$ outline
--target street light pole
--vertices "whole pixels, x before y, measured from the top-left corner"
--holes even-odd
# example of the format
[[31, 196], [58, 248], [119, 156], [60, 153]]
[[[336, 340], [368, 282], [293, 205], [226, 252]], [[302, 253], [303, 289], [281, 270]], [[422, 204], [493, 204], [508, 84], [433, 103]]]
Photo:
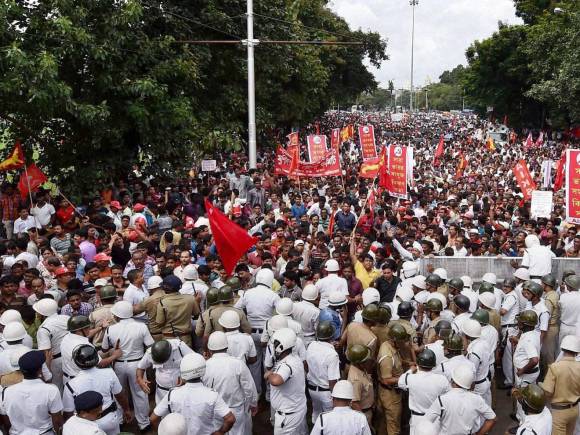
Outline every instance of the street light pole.
[[253, 29], [253, 0], [247, 0], [247, 43], [248, 95], [248, 140], [249, 162], [249, 168], [256, 168], [257, 161], [256, 138], [255, 102], [255, 86], [254, 63], [254, 47], [260, 41], [254, 40]]
[[428, 98], [428, 94], [429, 90], [427, 89], [425, 89], [425, 104], [426, 112], [430, 111], [429, 110]]
[[415, 16], [415, 6], [419, 4], [419, 0], [410, 0], [410, 4], [412, 7], [412, 36], [411, 59], [411, 68], [410, 91], [410, 111], [413, 112], [413, 91], [414, 69], [414, 38]]

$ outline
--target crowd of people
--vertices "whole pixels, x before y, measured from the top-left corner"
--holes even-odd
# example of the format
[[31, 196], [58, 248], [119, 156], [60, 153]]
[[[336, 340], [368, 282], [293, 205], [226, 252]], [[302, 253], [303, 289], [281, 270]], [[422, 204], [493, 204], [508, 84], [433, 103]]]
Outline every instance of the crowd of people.
[[[473, 115], [434, 113], [414, 114], [394, 123], [388, 114], [332, 112], [299, 133], [304, 144], [306, 134], [351, 125], [374, 124], [378, 146], [395, 143], [413, 146], [413, 172], [407, 199], [394, 198], [357, 174], [362, 160], [355, 136], [340, 145], [343, 177], [295, 179], [274, 175], [274, 150], [259, 150], [257, 169], [248, 169], [244, 156], [216, 154], [217, 171], [199, 173], [195, 167], [186, 179], [165, 180], [144, 176], [137, 167], [124, 179], [104, 184], [77, 204], [42, 189], [25, 201], [5, 182], [0, 199], [2, 219], [0, 298], [0, 421], [4, 434], [118, 434], [122, 429], [180, 435], [267, 432], [278, 434], [409, 434], [481, 435], [499, 430], [522, 435], [577, 434], [580, 381], [580, 266], [573, 260], [562, 274], [551, 268], [556, 257], [578, 258], [580, 250], [580, 231], [566, 219], [563, 191], [555, 191], [551, 217], [533, 218], [513, 175], [514, 162], [524, 158], [538, 186], [552, 190], [558, 158], [576, 140], [560, 132], [546, 132], [541, 146], [524, 145], [527, 131], [490, 151], [485, 133], [496, 126]], [[222, 261], [204, 204], [205, 198], [257, 241], [230, 272]], [[456, 277], [428, 263], [435, 257], [510, 256], [513, 273], [501, 281], [493, 271]], [[513, 398], [513, 427], [500, 427], [495, 410], [503, 389]], [[436, 146], [443, 135], [446, 147], [438, 165], [433, 164]], [[457, 164], [460, 153], [469, 162], [458, 177]]]

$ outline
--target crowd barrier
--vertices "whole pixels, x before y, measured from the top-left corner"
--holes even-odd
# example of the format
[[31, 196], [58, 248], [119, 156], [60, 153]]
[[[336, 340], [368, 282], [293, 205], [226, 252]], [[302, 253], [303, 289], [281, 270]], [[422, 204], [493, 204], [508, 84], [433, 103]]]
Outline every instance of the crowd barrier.
[[[485, 273], [492, 272], [496, 274], [498, 281], [513, 277], [514, 269], [511, 264], [512, 259], [521, 264], [522, 257], [448, 257], [444, 257], [422, 258], [420, 265], [420, 273], [425, 276], [429, 273], [430, 265], [434, 268], [444, 268], [447, 272], [448, 278], [459, 277], [466, 275], [472, 278], [475, 282], [479, 282]], [[573, 270], [580, 276], [580, 259], [570, 258], [558, 258], [552, 260], [552, 273], [559, 281], [564, 271], [569, 270]]]

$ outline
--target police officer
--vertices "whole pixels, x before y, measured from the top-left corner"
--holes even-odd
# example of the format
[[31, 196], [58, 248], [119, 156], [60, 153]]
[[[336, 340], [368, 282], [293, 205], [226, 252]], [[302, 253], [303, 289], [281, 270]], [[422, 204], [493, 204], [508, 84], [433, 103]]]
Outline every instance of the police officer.
[[319, 292], [313, 284], [309, 284], [304, 287], [301, 296], [301, 301], [294, 303], [293, 318], [300, 323], [302, 330], [304, 343], [306, 347], [316, 338], [316, 326], [318, 322], [320, 311], [318, 307], [319, 300]]
[[476, 369], [474, 387], [474, 392], [483, 397], [487, 404], [491, 406], [490, 374], [489, 370], [491, 357], [491, 351], [486, 340], [482, 336], [482, 329], [480, 324], [477, 320], [471, 319], [467, 319], [462, 325], [462, 331], [467, 341], [467, 357], [474, 365]]
[[337, 382], [332, 390], [332, 410], [321, 414], [317, 417], [310, 435], [317, 435], [330, 434], [337, 435], [370, 435], [371, 431], [365, 416], [361, 412], [351, 409], [351, 403], [354, 396], [353, 385], [348, 381], [342, 380]]
[[387, 341], [383, 342], [379, 350], [377, 358], [377, 366], [379, 385], [378, 399], [383, 411], [384, 420], [388, 435], [400, 435], [400, 423], [402, 408], [402, 401], [401, 392], [398, 386], [399, 377], [403, 374], [403, 364], [401, 355], [399, 349], [404, 348], [409, 346], [409, 335], [402, 325], [395, 323], [389, 328], [389, 337]]
[[[492, 286], [490, 291], [495, 295], [496, 303], [494, 307], [490, 307], [498, 311], [500, 309], [504, 294], [502, 290], [497, 287], [497, 276], [493, 273], [489, 272], [484, 274], [482, 278], [482, 283], [488, 283]], [[482, 291], [480, 286], [479, 292], [481, 295]]]
[[[0, 353], [0, 373], [2, 385], [12, 376], [4, 377], [4, 376], [15, 372], [18, 368], [18, 359], [25, 353], [33, 349], [24, 344], [24, 340], [28, 335], [22, 323], [14, 321], [7, 324], [2, 332], [5, 340], [4, 344], [4, 348]], [[42, 367], [42, 377], [45, 382], [50, 382], [52, 375], [45, 362]]]
[[364, 345], [370, 349], [373, 356], [377, 353], [379, 344], [376, 335], [373, 333], [371, 328], [375, 326], [379, 315], [380, 308], [375, 304], [370, 304], [365, 306], [362, 312], [362, 323], [356, 322], [351, 322], [346, 328], [340, 340], [341, 347], [345, 347], [349, 348], [356, 344]]
[[271, 316], [275, 309], [276, 305], [280, 298], [277, 294], [272, 291], [272, 285], [274, 278], [272, 270], [264, 268], [259, 271], [256, 275], [256, 286], [247, 290], [236, 304], [236, 307], [245, 311], [252, 329], [252, 335], [257, 353], [257, 362], [249, 366], [259, 395], [261, 394], [262, 386], [262, 379], [263, 349], [261, 345], [261, 337], [265, 328], [266, 322]]
[[152, 367], [155, 369], [155, 379], [156, 383], [155, 394], [155, 402], [157, 405], [170, 389], [178, 385], [179, 377], [179, 366], [182, 359], [185, 355], [194, 352], [182, 340], [171, 338], [167, 340], [163, 339], [156, 342], [149, 348], [146, 351], [143, 357], [137, 365], [136, 378], [138, 384], [145, 394], [150, 395], [150, 381], [147, 380], [145, 374], [146, 370]]
[[452, 374], [455, 369], [460, 366], [469, 366], [474, 378], [476, 374], [476, 368], [472, 361], [469, 360], [465, 355], [465, 350], [463, 338], [457, 334], [452, 334], [444, 340], [445, 354], [445, 360], [440, 364], [438, 372], [446, 376], [450, 383], [452, 380]]
[[433, 329], [435, 334], [431, 343], [425, 345], [424, 348], [432, 350], [436, 356], [436, 361], [437, 367], [435, 367], [433, 371], [438, 373], [438, 367], [443, 361], [445, 357], [445, 353], [444, 342], [445, 338], [452, 334], [453, 330], [450, 322], [446, 320], [440, 320]]
[[505, 280], [502, 288], [504, 296], [500, 310], [502, 333], [502, 346], [503, 350], [502, 359], [502, 368], [505, 380], [505, 384], [497, 388], [503, 389], [510, 389], [513, 385], [514, 381], [513, 366], [513, 347], [510, 338], [518, 335], [517, 322], [516, 318], [519, 314], [520, 310], [518, 295], [515, 291], [517, 284], [514, 278], [510, 278]]
[[251, 374], [246, 364], [238, 358], [227, 355], [228, 342], [224, 332], [216, 331], [209, 336], [208, 347], [211, 356], [206, 362], [206, 370], [202, 379], [204, 384], [218, 392], [226, 403], [234, 415], [236, 420], [234, 425], [228, 432], [233, 435], [242, 435], [252, 433], [252, 416], [257, 414], [258, 395]]
[[550, 314], [542, 298], [543, 292], [543, 288], [541, 284], [531, 280], [524, 283], [522, 291], [523, 296], [530, 302], [526, 308], [527, 309], [531, 309], [536, 312], [538, 318], [538, 322], [536, 325], [536, 329], [540, 334], [540, 342], [543, 343], [547, 334], [548, 328], [549, 326]]
[[462, 335], [462, 326], [464, 322], [470, 318], [471, 314], [470, 309], [471, 303], [469, 298], [463, 294], [459, 294], [453, 298], [453, 310], [456, 315], [452, 322], [452, 326], [455, 332]]
[[63, 385], [62, 360], [60, 350], [61, 341], [68, 332], [67, 327], [69, 317], [64, 315], [57, 314], [58, 309], [58, 305], [56, 301], [52, 299], [41, 299], [34, 304], [33, 308], [42, 322], [37, 332], [37, 342], [38, 350], [45, 351], [46, 362], [52, 373], [52, 381], [59, 389], [62, 393]]
[[158, 323], [156, 318], [159, 301], [164, 298], [166, 294], [162, 284], [164, 280], [159, 276], [151, 276], [147, 282], [147, 288], [150, 295], [147, 297], [134, 307], [134, 313], [146, 312], [149, 320], [149, 329], [152, 336], [155, 341], [161, 340], [163, 338], [162, 333], [162, 326], [164, 325]]
[[314, 423], [321, 413], [330, 411], [332, 408], [332, 401], [331, 392], [335, 384], [340, 378], [340, 364], [339, 357], [334, 347], [330, 342], [334, 334], [334, 326], [328, 321], [319, 323], [316, 333], [316, 341], [312, 342], [308, 347], [306, 353], [306, 361], [308, 366], [307, 381], [307, 385], [312, 403], [312, 422]]
[[206, 370], [206, 361], [202, 356], [194, 352], [185, 356], [180, 363], [180, 375], [183, 385], [172, 389], [155, 408], [150, 418], [153, 427], [157, 427], [161, 419], [171, 413], [176, 412], [185, 417], [187, 424], [187, 434], [192, 435], [209, 435], [217, 432], [223, 434], [229, 431], [235, 423], [235, 417], [219, 393], [206, 386], [201, 382]]
[[241, 333], [239, 330], [241, 324], [239, 314], [232, 310], [228, 310], [222, 314], [218, 321], [223, 328], [228, 342], [228, 347], [227, 351], [229, 355], [242, 359], [248, 365], [255, 363], [257, 358], [257, 354], [254, 342], [251, 335], [246, 333]]
[[219, 331], [223, 332], [223, 328], [219, 323], [219, 319], [224, 312], [231, 310], [237, 313], [240, 319], [241, 330], [245, 333], [251, 333], [251, 326], [245, 313], [240, 309], [233, 306], [234, 293], [232, 287], [225, 285], [218, 289], [218, 299], [219, 303], [208, 309], [206, 322], [205, 320], [204, 323], [205, 328], [203, 334], [205, 344], [213, 331]]
[[306, 434], [306, 416], [307, 408], [304, 388], [305, 382], [305, 370], [301, 360], [291, 353], [296, 343], [296, 334], [290, 328], [282, 328], [274, 333], [272, 338], [276, 363], [273, 368], [264, 374], [264, 378], [271, 387], [270, 391], [271, 409], [274, 414], [274, 435], [292, 434], [301, 435]]
[[220, 303], [219, 300], [219, 289], [214, 287], [210, 287], [207, 291], [205, 295], [205, 309], [202, 314], [195, 323], [195, 335], [198, 337], [204, 337], [205, 326], [209, 321], [209, 317], [210, 309], [216, 306]]
[[349, 297], [348, 286], [346, 279], [338, 276], [340, 269], [339, 263], [333, 259], [328, 259], [325, 264], [324, 269], [327, 273], [327, 276], [317, 281], [315, 285], [320, 295], [320, 301], [319, 306], [321, 309], [326, 308], [329, 304], [329, 298], [332, 293], [338, 291], [347, 298]]
[[398, 387], [405, 391], [409, 391], [409, 406], [411, 414], [410, 431], [410, 435], [422, 435], [415, 432], [415, 428], [418, 422], [423, 419], [427, 411], [438, 396], [445, 394], [450, 388], [449, 382], [445, 376], [431, 372], [436, 364], [436, 358], [434, 353], [427, 348], [417, 355], [417, 366], [400, 376], [398, 382]]
[[138, 385], [136, 375], [139, 361], [143, 358], [145, 348], [151, 346], [154, 342], [146, 325], [133, 319], [133, 307], [129, 301], [120, 301], [115, 303], [111, 311], [117, 320], [116, 324], [109, 326], [104, 336], [102, 345], [103, 351], [111, 350], [118, 340], [122, 354], [113, 367], [122, 385], [130, 389], [135, 411], [135, 416], [141, 431], [149, 426], [148, 412], [149, 408], [148, 397]]
[[[465, 434], [478, 433], [485, 434], [490, 432], [496, 421], [496, 415], [488, 404], [484, 401], [482, 397], [470, 391], [474, 380], [473, 371], [469, 365], [462, 364], [454, 368], [452, 375], [451, 390], [437, 397], [426, 412], [426, 418], [432, 421], [440, 420], [440, 434]], [[477, 423], [483, 420], [483, 424]]]
[[63, 435], [77, 435], [81, 433], [89, 435], [107, 435], [94, 421], [99, 418], [102, 411], [103, 397], [100, 393], [93, 391], [88, 391], [77, 395], [74, 399], [74, 403], [76, 414], [67, 420], [63, 427]]
[[[3, 333], [0, 333], [0, 350], [3, 350], [5, 348], [5, 344], [4, 329], [9, 323], [16, 322], [23, 324], [22, 314], [18, 311], [13, 309], [9, 309], [4, 311], [0, 317], [0, 329]], [[33, 339], [27, 332], [21, 343], [32, 349], [33, 346]]]
[[553, 421], [552, 435], [573, 435], [578, 417], [578, 402], [580, 399], [580, 362], [576, 359], [580, 351], [580, 341], [577, 336], [570, 335], [564, 338], [561, 346], [563, 354], [562, 359], [550, 365], [545, 378], [541, 386], [545, 393], [550, 397]]
[[523, 410], [525, 417], [519, 427], [511, 428], [508, 432], [512, 434], [523, 435], [552, 435], [552, 416], [549, 410], [545, 405], [545, 396], [543, 391], [537, 384], [529, 384], [519, 391], [518, 398], [518, 402]]
[[156, 322], [160, 325], [164, 337], [169, 338], [178, 338], [185, 342], [190, 348], [192, 345], [192, 317], [197, 317], [200, 313], [199, 306], [194, 296], [179, 293], [182, 284], [180, 279], [176, 276], [170, 275], [163, 279], [163, 288], [166, 294], [163, 298], [159, 299], [159, 304], [157, 305]]
[[[286, 297], [279, 300], [276, 305], [276, 314], [281, 315], [287, 318], [289, 327], [294, 330], [298, 337], [302, 338], [302, 329], [300, 323], [294, 320], [292, 317], [294, 309], [294, 302], [289, 298]], [[262, 342], [264, 342], [264, 335], [261, 339]]]
[[181, 414], [175, 413], [170, 413], [162, 419], [159, 425], [158, 430], [158, 435], [187, 435], [187, 423], [185, 419]]
[[379, 309], [376, 315], [375, 321], [375, 325], [371, 327], [371, 330], [376, 337], [377, 335], [378, 348], [388, 339], [389, 327], [388, 325], [392, 317], [391, 312], [391, 305], [386, 302], [381, 302], [379, 305]]
[[558, 354], [560, 314], [559, 297], [558, 293], [556, 291], [556, 280], [553, 275], [549, 274], [541, 277], [541, 282], [544, 292], [544, 302], [549, 314], [549, 319], [548, 330], [541, 349], [542, 372], [545, 373], [548, 366], [554, 362]]
[[[123, 417], [128, 424], [132, 421], [133, 415], [128, 402], [127, 396], [123, 389], [115, 372], [110, 368], [98, 368], [99, 357], [95, 348], [88, 344], [83, 344], [74, 349], [73, 358], [76, 365], [81, 369], [77, 376], [66, 384], [63, 396], [63, 401], [65, 417], [71, 417], [75, 409], [74, 398], [88, 391], [95, 391], [101, 394], [103, 398], [103, 405], [101, 415], [95, 422], [99, 428], [109, 435], [118, 434]], [[123, 416], [118, 413], [117, 401], [123, 411]]]
[[94, 310], [89, 315], [89, 319], [91, 322], [91, 328], [93, 329], [100, 328], [93, 337], [93, 343], [98, 350], [100, 350], [105, 330], [105, 328], [114, 323], [114, 317], [111, 312], [111, 308], [112, 308], [117, 299], [117, 293], [116, 288], [110, 285], [105, 285], [99, 291], [99, 296], [102, 305]]
[[490, 364], [489, 368], [490, 372], [490, 382], [494, 376], [494, 371], [495, 357], [498, 344], [499, 340], [499, 336], [497, 330], [493, 326], [489, 324], [489, 314], [486, 310], [478, 309], [472, 314], [471, 319], [475, 320], [480, 323], [481, 329], [481, 338], [486, 341], [487, 345], [490, 350], [489, 362]]
[[565, 287], [567, 291], [562, 293], [559, 300], [561, 321], [559, 337], [560, 344], [566, 335], [575, 335], [580, 311], [580, 292], [578, 291], [580, 288], [580, 276], [574, 275], [569, 275], [564, 280]]
[[347, 310], [346, 306], [348, 301], [342, 292], [337, 291], [331, 293], [327, 301], [328, 306], [320, 310], [319, 318], [319, 322], [326, 321], [330, 321], [333, 325], [335, 329], [335, 334], [332, 341], [339, 341], [346, 326], [347, 318]]
[[501, 317], [498, 310], [496, 310], [495, 308], [496, 296], [489, 292], [485, 292], [480, 294], [478, 298], [479, 303], [478, 307], [488, 312], [489, 318], [489, 324], [496, 329], [499, 337], [501, 337]]
[[54, 385], [45, 383], [40, 377], [43, 365], [46, 361], [44, 351], [30, 351], [21, 356], [18, 362], [19, 368], [24, 378], [22, 382], [7, 387], [2, 393], [3, 403], [2, 414], [8, 417], [11, 427], [10, 434], [36, 433], [52, 435], [58, 433], [62, 425], [62, 411], [63, 407], [59, 389]]
[[423, 335], [423, 344], [429, 344], [434, 342], [436, 338], [435, 328], [438, 323], [441, 319], [440, 314], [443, 309], [443, 304], [439, 299], [435, 298], [431, 298], [425, 303], [424, 308], [426, 313], [427, 321], [428, 326]]
[[354, 344], [346, 350], [346, 359], [351, 363], [348, 373], [348, 380], [353, 384], [354, 395], [352, 401], [352, 408], [363, 413], [366, 417], [370, 427], [372, 425], [373, 413], [375, 398], [372, 371], [374, 363], [373, 357], [371, 349], [366, 346], [358, 344]]

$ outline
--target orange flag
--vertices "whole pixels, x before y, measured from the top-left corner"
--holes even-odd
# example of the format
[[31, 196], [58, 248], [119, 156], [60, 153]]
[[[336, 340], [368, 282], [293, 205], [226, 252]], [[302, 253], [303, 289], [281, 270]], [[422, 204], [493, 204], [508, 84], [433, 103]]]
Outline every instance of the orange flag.
[[14, 148], [9, 157], [0, 163], [0, 171], [5, 171], [17, 169], [23, 167], [25, 163], [25, 157], [23, 152], [22, 147], [19, 141], [16, 141]]

